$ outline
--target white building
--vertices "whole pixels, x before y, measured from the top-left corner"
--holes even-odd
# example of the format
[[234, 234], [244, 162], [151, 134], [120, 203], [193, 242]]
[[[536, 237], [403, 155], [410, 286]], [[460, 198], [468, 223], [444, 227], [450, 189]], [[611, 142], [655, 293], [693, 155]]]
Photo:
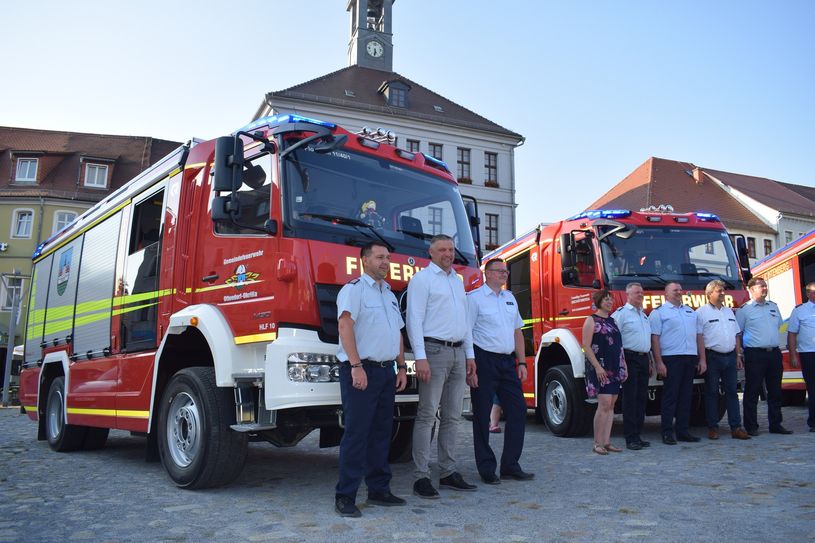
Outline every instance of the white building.
[[413, 152], [419, 151], [444, 161], [459, 180], [461, 194], [477, 198], [480, 218], [482, 249], [493, 248], [515, 238], [515, 181], [514, 160], [515, 148], [523, 144], [523, 136], [505, 128], [393, 71], [392, 18], [393, 0], [349, 0], [347, 8], [351, 22], [348, 49], [349, 66], [334, 72], [284, 90], [268, 93], [253, 118], [282, 113], [293, 113], [334, 122], [351, 131], [382, 127], [396, 132], [398, 146]]

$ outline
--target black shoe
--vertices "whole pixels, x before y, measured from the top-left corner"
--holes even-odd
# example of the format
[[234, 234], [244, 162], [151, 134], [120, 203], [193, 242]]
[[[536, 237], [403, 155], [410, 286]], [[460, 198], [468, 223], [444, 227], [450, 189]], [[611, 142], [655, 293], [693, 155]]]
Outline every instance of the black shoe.
[[770, 429], [769, 432], [775, 434], [781, 434], [785, 435], [792, 434], [793, 432], [780, 425], [778, 426]]
[[522, 470], [518, 470], [520, 471], [509, 473], [502, 473], [501, 476], [502, 479], [511, 479], [519, 481], [528, 481], [534, 479], [535, 476], [534, 473], [525, 472]]
[[361, 517], [361, 511], [356, 507], [354, 499], [344, 495], [337, 495], [335, 498], [335, 510], [340, 516], [347, 517]]
[[485, 475], [483, 473], [481, 476], [482, 481], [487, 484], [492, 485], [497, 485], [501, 482], [498, 476], [497, 476], [493, 473]]
[[681, 435], [677, 434], [677, 439], [678, 441], [687, 442], [699, 442], [700, 438], [696, 436], [694, 436], [690, 434], [683, 434]]
[[638, 441], [631, 441], [633, 442], [628, 442], [626, 445], [627, 448], [631, 450], [640, 450], [643, 448], [640, 442]]
[[473, 491], [477, 489], [477, 485], [472, 485], [466, 482], [458, 472], [453, 472], [452, 474], [440, 479], [439, 484], [440, 487], [463, 491]]
[[676, 439], [671, 435], [663, 435], [662, 440], [663, 444], [668, 445], [676, 445], [677, 443]]
[[388, 506], [401, 506], [406, 504], [406, 500], [395, 496], [389, 491], [381, 494], [373, 494], [369, 493], [368, 496], [367, 503], [371, 505]]
[[440, 496], [437, 490], [433, 487], [431, 482], [429, 478], [421, 478], [414, 483], [413, 489], [413, 493], [418, 496], [422, 498], [429, 499], [438, 499]]
[[650, 447], [651, 443], [649, 441], [645, 441], [641, 439], [640, 438], [639, 443], [642, 448], [645, 448]]
[[759, 431], [756, 427], [755, 429], [746, 429], [747, 434], [753, 437], [755, 437], [759, 435]]

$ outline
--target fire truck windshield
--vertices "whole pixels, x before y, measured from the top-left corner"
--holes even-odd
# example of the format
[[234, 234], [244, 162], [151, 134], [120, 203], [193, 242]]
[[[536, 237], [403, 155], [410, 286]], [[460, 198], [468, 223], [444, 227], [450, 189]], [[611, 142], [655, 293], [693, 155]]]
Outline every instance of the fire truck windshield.
[[361, 245], [372, 240], [382, 240], [398, 253], [427, 258], [430, 236], [437, 234], [447, 234], [453, 238], [457, 251], [456, 263], [477, 266], [469, 223], [460, 194], [455, 186], [441, 179], [378, 157], [341, 149], [319, 154], [310, 144], [286, 154], [283, 171], [284, 235], [348, 245]]
[[[606, 283], [613, 289], [624, 289], [627, 283], [634, 281], [640, 282], [645, 289], [660, 289], [670, 281], [677, 281], [687, 290], [702, 290], [711, 279], [722, 279], [729, 289], [744, 289], [739, 274], [739, 268], [733, 246], [726, 232], [722, 230], [690, 228], [677, 228], [653, 226], [641, 226], [627, 240], [612, 234], [600, 240], [601, 255]], [[609, 228], [604, 226], [599, 228], [601, 234]]]

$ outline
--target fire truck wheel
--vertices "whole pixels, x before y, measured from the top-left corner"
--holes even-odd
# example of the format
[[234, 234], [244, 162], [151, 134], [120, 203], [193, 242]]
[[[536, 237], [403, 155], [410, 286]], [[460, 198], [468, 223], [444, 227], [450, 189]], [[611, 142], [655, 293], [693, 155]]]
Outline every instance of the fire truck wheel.
[[542, 393], [538, 395], [539, 409], [548, 428], [552, 434], [561, 437], [583, 436], [588, 430], [592, 421], [594, 406], [585, 403], [585, 393], [574, 378], [572, 368], [567, 365], [551, 367], [546, 373], [541, 389]]
[[45, 423], [47, 439], [51, 449], [58, 452], [67, 452], [77, 450], [81, 448], [88, 428], [81, 426], [66, 424], [64, 411], [65, 405], [64, 397], [65, 379], [61, 375], [53, 380], [50, 387], [47, 399], [45, 417]]
[[235, 423], [234, 400], [230, 389], [216, 387], [214, 368], [207, 367], [192, 367], [181, 370], [172, 377], [163, 394], [159, 412], [158, 437], [159, 454], [163, 465], [173, 481], [181, 488], [196, 489], [220, 486], [233, 481], [242, 471], [247, 454], [247, 434], [234, 431], [229, 426]]

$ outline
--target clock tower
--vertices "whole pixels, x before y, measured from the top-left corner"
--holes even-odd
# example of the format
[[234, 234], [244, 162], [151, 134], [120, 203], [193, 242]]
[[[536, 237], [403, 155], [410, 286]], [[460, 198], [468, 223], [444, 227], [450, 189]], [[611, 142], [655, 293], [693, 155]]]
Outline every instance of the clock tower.
[[350, 39], [348, 47], [349, 65], [375, 69], [389, 72], [393, 72], [392, 55], [393, 51], [392, 38], [392, 7], [394, 0], [348, 0], [347, 9], [350, 15]]

